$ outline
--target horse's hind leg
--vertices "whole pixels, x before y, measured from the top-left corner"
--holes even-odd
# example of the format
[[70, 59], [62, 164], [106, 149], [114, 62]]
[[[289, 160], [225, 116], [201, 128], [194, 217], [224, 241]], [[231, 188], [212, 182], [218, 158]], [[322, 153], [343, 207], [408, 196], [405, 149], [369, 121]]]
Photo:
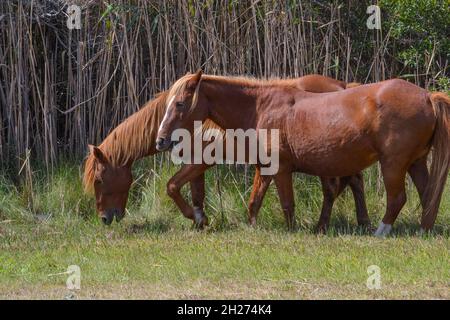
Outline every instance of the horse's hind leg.
[[254, 178], [253, 187], [248, 206], [249, 219], [249, 223], [251, 226], [255, 226], [258, 213], [262, 204], [262, 201], [272, 179], [272, 176], [262, 176], [259, 167], [256, 167], [256, 170]]
[[358, 225], [363, 226], [370, 226], [370, 217], [369, 219], [365, 198], [364, 189], [364, 185], [363, 176], [361, 172], [357, 174], [352, 176], [351, 176], [349, 181], [349, 185], [352, 191], [355, 202], [356, 214]]
[[[428, 196], [426, 193], [426, 187], [428, 183], [429, 179], [429, 172], [426, 163], [426, 157], [421, 159], [415, 163], [410, 167], [409, 172], [418, 191], [420, 198], [422, 209], [426, 208], [425, 207], [426, 197]], [[434, 224], [437, 217], [437, 210], [435, 215], [430, 214], [426, 216], [423, 209], [421, 219], [421, 230], [429, 230]]]
[[396, 218], [406, 202], [405, 182], [406, 172], [406, 166], [402, 167], [397, 164], [394, 160], [388, 163], [381, 163], [381, 168], [387, 195], [387, 205], [386, 212], [375, 234], [375, 236], [383, 237], [388, 235]]
[[283, 212], [285, 216], [288, 228], [291, 231], [295, 230], [296, 223], [295, 222], [295, 212], [294, 197], [292, 179], [292, 172], [285, 172], [279, 173], [274, 176], [274, 181], [276, 185], [282, 208]]
[[[422, 208], [423, 209], [425, 208], [426, 194], [426, 187], [428, 183], [429, 179], [429, 172], [427, 166], [427, 157], [423, 157], [411, 165], [408, 171], [419, 194], [420, 199]], [[425, 216], [422, 210], [422, 216], [421, 223], [422, 229], [427, 222], [433, 221], [432, 224], [434, 224], [435, 217]]]

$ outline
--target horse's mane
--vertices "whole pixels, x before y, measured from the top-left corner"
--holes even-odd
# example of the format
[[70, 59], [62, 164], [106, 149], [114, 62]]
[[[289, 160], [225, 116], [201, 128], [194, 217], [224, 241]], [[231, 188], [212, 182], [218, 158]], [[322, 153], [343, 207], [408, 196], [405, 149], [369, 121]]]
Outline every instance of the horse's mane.
[[357, 82], [351, 82], [346, 84], [346, 89], [357, 87], [362, 85], [361, 83]]
[[287, 87], [296, 86], [296, 82], [297, 82], [299, 78], [283, 79], [276, 77], [272, 77], [267, 79], [263, 79], [257, 78], [250, 76], [230, 76], [208, 75], [202, 75], [202, 80], [211, 81], [215, 81], [225, 83], [229, 83], [235, 85], [239, 85], [247, 87], [273, 86], [285, 86]]
[[[281, 84], [283, 85], [290, 86], [290, 80], [294, 83], [296, 79], [281, 79], [277, 78], [265, 79], [258, 79], [253, 77], [239, 76], [229, 76], [209, 75], [203, 74], [201, 77], [201, 81], [216, 81], [221, 82], [225, 84], [227, 83], [236, 85], [240, 85], [248, 87], [269, 85], [277, 85]], [[172, 86], [166, 99], [167, 104], [176, 96], [184, 91], [188, 83], [196, 74], [187, 74], [176, 81]], [[193, 98], [193, 105], [195, 105], [195, 101], [198, 91], [199, 85], [197, 85], [196, 93]]]
[[[308, 90], [308, 87], [304, 87], [308, 81], [313, 82], [307, 78], [316, 78], [317, 81], [326, 80], [333, 82], [338, 86], [345, 90], [346, 84], [349, 88], [359, 85], [358, 83], [352, 83], [347, 85], [345, 82], [319, 75], [310, 75], [298, 78], [290, 78], [290, 79], [274, 77], [267, 79], [261, 79], [248, 76], [230, 76], [208, 75], [205, 74], [201, 76], [201, 81], [210, 81], [217, 82], [224, 84], [236, 85], [249, 88], [256, 87], [270, 87], [272, 86], [290, 88], [299, 89], [307, 91], [316, 92], [313, 90]], [[173, 86], [172, 86], [166, 99], [166, 103], [169, 104], [170, 100], [185, 90], [187, 84], [196, 74], [187, 74], [175, 82]], [[199, 86], [198, 84], [193, 100], [193, 106], [195, 102], [198, 95]], [[328, 90], [332, 92], [336, 90]]]
[[[123, 166], [150, 153], [154, 147], [158, 128], [165, 111], [166, 105], [165, 101], [168, 94], [168, 90], [157, 95], [155, 99], [149, 101], [137, 112], [130, 116], [113, 130], [103, 141], [98, 147], [106, 156], [113, 167]], [[95, 159], [94, 155], [90, 153], [85, 160], [83, 183], [86, 192], [91, 191], [94, 183]]]

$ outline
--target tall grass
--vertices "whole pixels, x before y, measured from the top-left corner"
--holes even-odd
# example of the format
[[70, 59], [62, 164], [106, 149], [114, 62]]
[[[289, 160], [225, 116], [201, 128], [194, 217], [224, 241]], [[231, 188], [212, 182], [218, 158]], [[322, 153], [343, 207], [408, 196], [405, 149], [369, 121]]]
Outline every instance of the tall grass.
[[[398, 20], [395, 9], [400, 2], [381, 1], [390, 12], [383, 11], [383, 30], [368, 30], [366, 26], [368, 4], [363, 1], [270, 1], [241, 1], [121, 0], [110, 2], [97, 0], [76, 1], [82, 8], [82, 30], [69, 30], [66, 26], [68, 0], [39, 0], [33, 1], [13, 0], [0, 2], [0, 157], [2, 168], [12, 168], [26, 178], [32, 170], [29, 159], [43, 162], [48, 173], [52, 171], [57, 161], [63, 157], [78, 158], [85, 154], [87, 143], [99, 143], [110, 130], [156, 93], [169, 87], [172, 82], [185, 72], [203, 68], [206, 73], [248, 75], [259, 77], [296, 77], [312, 73], [319, 73], [347, 81], [371, 82], [406, 74], [413, 81], [426, 87], [444, 81], [448, 64], [448, 52], [436, 50], [419, 52], [411, 57], [424, 62], [418, 65], [401, 63], [397, 56], [400, 48], [421, 42], [413, 34], [398, 41], [392, 34], [392, 22]], [[438, 12], [445, 17], [444, 3], [421, 0], [431, 13]]]
[[[79, 177], [78, 168], [72, 164], [63, 164], [58, 167], [50, 178], [46, 174], [45, 167], [37, 168], [33, 174], [34, 187], [31, 191], [16, 187], [13, 181], [0, 175], [0, 237], [2, 237], [2, 228], [22, 229], [27, 232], [18, 232], [11, 240], [22, 237], [26, 238], [43, 224], [59, 231], [63, 228], [68, 232], [78, 232], [100, 223], [96, 217], [94, 200], [91, 196], [84, 194]], [[128, 228], [160, 233], [169, 230], [184, 230], [192, 228], [192, 222], [184, 217], [166, 194], [166, 183], [178, 168], [174, 166], [164, 166], [156, 171], [151, 169], [160, 159], [153, 158], [141, 161], [136, 166], [134, 172], [135, 180], [130, 194], [126, 217], [121, 224]], [[210, 221], [209, 230], [216, 231], [245, 228], [247, 224], [247, 200], [251, 191], [252, 168], [249, 169], [249, 174], [246, 179], [237, 168], [220, 166], [206, 172], [206, 198], [205, 209]], [[313, 233], [320, 213], [322, 198], [320, 182], [318, 178], [301, 174], [297, 174], [294, 184], [296, 208], [296, 216], [301, 232]], [[336, 201], [333, 211], [331, 223], [331, 234], [358, 234], [368, 232], [357, 227], [354, 201], [350, 190], [346, 190]], [[395, 232], [401, 235], [415, 234], [418, 230], [421, 212], [417, 193], [411, 181], [407, 179], [407, 204], [403, 209], [396, 224]], [[365, 171], [365, 194], [370, 217], [375, 226], [383, 215], [385, 208], [385, 198], [384, 189], [378, 186], [378, 174], [376, 166]], [[268, 191], [258, 218], [258, 228], [270, 230], [285, 231], [285, 222], [275, 187], [271, 186]], [[450, 197], [443, 197], [441, 208], [435, 228], [437, 234], [449, 236], [450, 228]], [[182, 190], [187, 199], [191, 195], [187, 187]], [[30, 197], [34, 199], [31, 206], [29, 202]], [[218, 186], [218, 180], [225, 187]]]
[[[371, 82], [400, 76], [428, 88], [448, 89], [450, 82], [447, 72], [449, 52], [446, 48], [445, 35], [446, 8], [444, 2], [427, 0], [381, 1], [383, 29], [367, 30], [367, 2], [354, 0], [316, 1], [311, 0], [295, 1], [205, 1], [121, 0], [110, 2], [97, 0], [75, 1], [82, 9], [81, 30], [69, 30], [66, 25], [68, 0], [25, 1], [0, 1], [0, 169], [7, 182], [0, 180], [0, 191], [8, 187], [8, 194], [3, 194], [1, 210], [25, 216], [29, 213], [86, 212], [94, 205], [78, 193], [80, 187], [73, 188], [65, 175], [78, 179], [77, 170], [64, 164], [78, 162], [86, 153], [88, 143], [98, 144], [116, 125], [184, 73], [201, 68], [207, 73], [269, 77], [297, 77], [312, 73], [319, 73], [347, 81]], [[207, 202], [216, 222], [226, 225], [241, 222], [251, 183], [248, 167], [229, 167], [208, 172], [208, 185], [211, 190]], [[166, 198], [161, 199], [165, 186], [160, 182], [176, 170], [159, 155], [151, 166], [153, 175], [139, 169], [131, 203], [137, 211], [167, 210], [176, 211]], [[297, 181], [298, 201], [306, 206], [299, 211], [307, 213], [303, 221], [308, 227], [316, 220], [307, 215], [319, 211], [321, 199], [319, 187], [311, 178], [303, 176]], [[372, 170], [369, 192], [380, 192], [382, 186], [376, 172]], [[262, 210], [269, 224], [282, 222], [282, 218]], [[413, 22], [416, 16], [429, 27], [415, 34], [418, 25]], [[278, 202], [275, 194], [269, 193], [267, 203], [275, 208]], [[422, 42], [433, 48], [417, 51]], [[435, 25], [425, 17], [434, 17]]]

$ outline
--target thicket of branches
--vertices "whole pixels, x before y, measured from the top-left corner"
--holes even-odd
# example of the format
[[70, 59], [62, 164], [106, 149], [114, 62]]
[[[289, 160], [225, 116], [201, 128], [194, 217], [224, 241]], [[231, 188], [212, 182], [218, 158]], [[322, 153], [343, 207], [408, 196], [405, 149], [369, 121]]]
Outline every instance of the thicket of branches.
[[450, 11], [447, 1], [419, 0], [397, 1], [379, 1], [382, 11], [382, 30], [369, 30], [366, 26], [368, 1], [353, 0], [335, 1], [292, 0], [288, 1], [229, 0], [217, 1], [167, 1], [161, 0], [77, 1], [82, 9], [82, 30], [69, 30], [66, 25], [68, 1], [58, 0], [13, 1], [0, 1], [0, 158], [3, 168], [12, 168], [17, 172], [28, 159], [44, 163], [51, 170], [61, 157], [78, 158], [86, 153], [86, 143], [99, 143], [110, 130], [156, 93], [169, 87], [174, 80], [187, 72], [202, 68], [206, 73], [266, 77], [296, 77], [312, 73], [319, 73], [347, 81], [371, 82], [401, 76], [426, 88], [432, 87], [447, 90], [449, 82], [448, 76]]

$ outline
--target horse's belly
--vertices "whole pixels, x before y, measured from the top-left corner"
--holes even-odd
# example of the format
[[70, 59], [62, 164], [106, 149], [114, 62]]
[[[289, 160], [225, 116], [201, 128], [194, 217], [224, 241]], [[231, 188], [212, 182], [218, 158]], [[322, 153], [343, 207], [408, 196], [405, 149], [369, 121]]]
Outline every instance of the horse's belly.
[[363, 139], [344, 144], [328, 142], [307, 143], [304, 147], [299, 147], [293, 150], [294, 166], [296, 170], [313, 175], [328, 177], [336, 177], [353, 175], [368, 167], [378, 160], [378, 156], [376, 152], [372, 147], [369, 141]]

